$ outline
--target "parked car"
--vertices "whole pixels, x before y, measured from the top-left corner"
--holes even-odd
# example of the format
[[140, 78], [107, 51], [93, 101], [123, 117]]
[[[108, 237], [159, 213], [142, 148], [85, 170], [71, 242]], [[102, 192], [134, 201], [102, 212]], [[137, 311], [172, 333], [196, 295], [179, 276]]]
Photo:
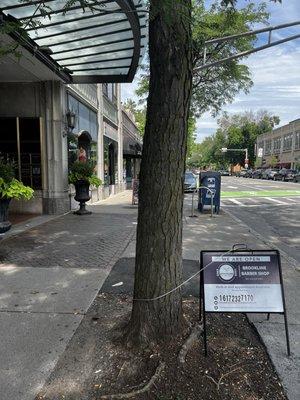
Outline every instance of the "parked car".
[[253, 170], [251, 169], [249, 169], [245, 171], [244, 177], [247, 178], [251, 178], [252, 176]]
[[237, 177], [245, 177], [245, 173], [246, 174], [248, 170], [244, 169], [243, 169], [238, 172], [236, 174]]
[[262, 169], [255, 169], [257, 170], [253, 170], [251, 176], [254, 179], [261, 179], [262, 177]]
[[300, 171], [298, 171], [294, 174], [294, 178], [293, 181], [296, 182], [300, 182]]
[[193, 191], [197, 189], [197, 179], [195, 175], [192, 172], [188, 171], [185, 173], [184, 184], [184, 191], [187, 192]]
[[283, 168], [277, 172], [274, 176], [273, 178], [274, 180], [289, 181], [293, 181], [294, 179], [295, 173], [296, 175], [296, 170]]
[[271, 168], [264, 170], [262, 173], [262, 179], [265, 179], [269, 180], [274, 178], [274, 174], [275, 176], [278, 172], [278, 169], [272, 169]]
[[230, 174], [228, 170], [221, 170], [217, 171], [219, 172], [221, 176], [230, 176]]

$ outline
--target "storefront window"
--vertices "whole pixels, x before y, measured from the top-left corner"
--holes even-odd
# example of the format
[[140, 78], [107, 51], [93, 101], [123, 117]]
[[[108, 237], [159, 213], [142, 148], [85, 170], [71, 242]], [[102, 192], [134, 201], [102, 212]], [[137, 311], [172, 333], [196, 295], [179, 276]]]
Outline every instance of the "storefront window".
[[117, 183], [118, 183], [118, 159], [117, 155], [118, 151], [118, 143], [115, 141], [105, 136], [104, 137], [104, 184], [107, 185], [113, 185]]
[[97, 160], [97, 152], [98, 130], [97, 113], [85, 105], [69, 94], [68, 97], [68, 108], [76, 114], [76, 125], [73, 131], [73, 135], [70, 135], [69, 140], [69, 165], [78, 159], [78, 151], [81, 146], [85, 151], [88, 159], [93, 161], [96, 166]]
[[74, 135], [70, 135], [68, 139], [68, 161], [69, 165], [71, 165], [77, 160], [78, 156], [78, 138]]
[[41, 156], [40, 125], [40, 118], [0, 118], [1, 133], [0, 134], [0, 155], [6, 159], [14, 162], [16, 166], [16, 177], [25, 184], [35, 189], [42, 189]]
[[295, 149], [300, 149], [300, 131], [297, 131], [295, 135]]

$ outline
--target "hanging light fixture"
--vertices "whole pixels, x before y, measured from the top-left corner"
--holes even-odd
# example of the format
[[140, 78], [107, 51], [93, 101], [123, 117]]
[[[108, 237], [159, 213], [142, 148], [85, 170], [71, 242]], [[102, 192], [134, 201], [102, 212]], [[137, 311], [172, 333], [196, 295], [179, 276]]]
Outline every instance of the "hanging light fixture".
[[73, 112], [69, 110], [68, 110], [67, 114], [66, 112], [67, 125], [69, 129], [69, 130], [73, 130], [76, 124], [76, 114]]

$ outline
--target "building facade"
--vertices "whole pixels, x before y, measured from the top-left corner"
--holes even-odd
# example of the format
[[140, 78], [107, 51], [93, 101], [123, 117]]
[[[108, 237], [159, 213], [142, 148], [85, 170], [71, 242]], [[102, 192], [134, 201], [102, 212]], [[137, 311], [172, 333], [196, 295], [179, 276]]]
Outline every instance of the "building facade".
[[[68, 183], [68, 169], [70, 164], [77, 159], [79, 149], [84, 148], [87, 158], [93, 160], [96, 166], [97, 176], [104, 182], [101, 187], [92, 191], [92, 202], [99, 200], [125, 189], [127, 176], [130, 172], [125, 168], [128, 157], [127, 141], [128, 134], [133, 141], [132, 146], [141, 149], [142, 144], [134, 122], [121, 108], [121, 84], [76, 84], [68, 85], [55, 81], [48, 82], [8, 83], [0, 83], [0, 155], [15, 162], [16, 175], [23, 183], [32, 187], [35, 191], [34, 199], [27, 201], [13, 201], [10, 209], [15, 212], [41, 214], [60, 214], [68, 211], [76, 204], [72, 202], [74, 190]], [[75, 125], [72, 130], [68, 125], [66, 114], [70, 111], [75, 114]], [[140, 158], [140, 152], [131, 156]], [[125, 147], [126, 153], [122, 153]]]
[[288, 124], [258, 136], [256, 144], [256, 155], [261, 161], [261, 165], [266, 167], [271, 166], [275, 166], [275, 160], [277, 160], [276, 166], [280, 168], [291, 168], [295, 169], [300, 167], [300, 119], [296, 119]]

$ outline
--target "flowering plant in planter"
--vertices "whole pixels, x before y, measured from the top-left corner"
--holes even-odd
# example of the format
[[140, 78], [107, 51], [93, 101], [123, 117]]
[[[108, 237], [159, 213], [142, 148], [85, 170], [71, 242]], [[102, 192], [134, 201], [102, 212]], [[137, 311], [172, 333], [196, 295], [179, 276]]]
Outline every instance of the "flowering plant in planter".
[[14, 169], [14, 164], [1, 158], [0, 159], [0, 233], [3, 233], [7, 231], [11, 228], [11, 224], [8, 220], [8, 210], [11, 199], [22, 199], [28, 200], [32, 198], [34, 193], [33, 189], [25, 185], [21, 182], [15, 178]]
[[89, 161], [84, 163], [85, 162], [76, 161], [71, 165], [69, 175], [69, 183], [75, 184], [77, 181], [82, 180], [89, 182], [89, 184], [93, 186], [98, 187], [102, 184], [102, 181], [95, 175], [94, 170], [95, 167], [93, 163]]
[[85, 204], [90, 198], [89, 191], [89, 187], [92, 186], [99, 187], [103, 182], [95, 175], [94, 171], [95, 165], [90, 161], [85, 162], [77, 161], [71, 165], [69, 175], [69, 183], [74, 184], [76, 192], [74, 199], [80, 203], [80, 209], [75, 212], [75, 214], [82, 215], [92, 213], [85, 209]]

